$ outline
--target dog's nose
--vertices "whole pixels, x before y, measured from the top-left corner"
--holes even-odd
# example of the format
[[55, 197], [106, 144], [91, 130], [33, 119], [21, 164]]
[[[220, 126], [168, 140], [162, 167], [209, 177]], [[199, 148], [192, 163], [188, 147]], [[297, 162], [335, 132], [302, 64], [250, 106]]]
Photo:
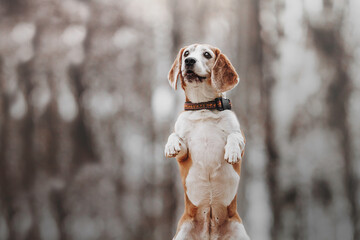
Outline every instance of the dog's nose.
[[191, 57], [185, 59], [185, 63], [187, 66], [191, 66], [195, 64], [196, 63], [196, 59], [194, 58], [189, 58]]

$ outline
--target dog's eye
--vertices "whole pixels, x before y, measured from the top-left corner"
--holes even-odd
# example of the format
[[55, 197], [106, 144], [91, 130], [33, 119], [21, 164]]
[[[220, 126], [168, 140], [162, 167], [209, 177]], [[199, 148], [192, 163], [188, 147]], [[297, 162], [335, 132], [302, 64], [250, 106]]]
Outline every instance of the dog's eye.
[[184, 53], [184, 57], [187, 57], [189, 55], [189, 51], [185, 51]]
[[212, 58], [211, 54], [208, 52], [206, 52], [203, 54], [205, 58], [209, 59]]

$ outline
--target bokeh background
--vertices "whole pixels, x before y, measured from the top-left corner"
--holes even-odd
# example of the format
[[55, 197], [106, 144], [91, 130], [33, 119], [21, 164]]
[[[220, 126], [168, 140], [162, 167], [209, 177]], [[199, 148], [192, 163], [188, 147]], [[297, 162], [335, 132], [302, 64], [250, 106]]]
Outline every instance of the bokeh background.
[[177, 165], [174, 159], [164, 159], [163, 147], [185, 100], [182, 91], [173, 92], [167, 81], [167, 73], [180, 47], [196, 42], [209, 43], [220, 48], [230, 59], [241, 77], [241, 82], [235, 89], [228, 93], [247, 139], [246, 153], [243, 163], [241, 184], [238, 193], [238, 208], [248, 232], [253, 240], [281, 239], [343, 240], [360, 239], [360, 193], [359, 188], [360, 160], [360, 1], [355, 0], [107, 0], [0, 0], [0, 240], [74, 240], [111, 239], [132, 240], [171, 239], [175, 232], [177, 222], [183, 210], [183, 195]]

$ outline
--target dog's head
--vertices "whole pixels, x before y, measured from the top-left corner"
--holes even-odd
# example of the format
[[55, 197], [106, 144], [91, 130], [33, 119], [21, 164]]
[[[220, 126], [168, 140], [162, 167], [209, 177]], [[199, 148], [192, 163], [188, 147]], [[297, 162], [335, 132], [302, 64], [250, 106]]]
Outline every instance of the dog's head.
[[[239, 83], [239, 78], [234, 68], [226, 56], [221, 53], [219, 49], [205, 44], [195, 44], [182, 48], [179, 52], [168, 75], [168, 79], [171, 86], [176, 90], [177, 86], [177, 81], [180, 76], [181, 85], [190, 101], [204, 101], [221, 96], [221, 93], [228, 91], [235, 87]], [[197, 99], [191, 99], [190, 95], [194, 95], [195, 93]], [[198, 96], [204, 94], [203, 98]]]

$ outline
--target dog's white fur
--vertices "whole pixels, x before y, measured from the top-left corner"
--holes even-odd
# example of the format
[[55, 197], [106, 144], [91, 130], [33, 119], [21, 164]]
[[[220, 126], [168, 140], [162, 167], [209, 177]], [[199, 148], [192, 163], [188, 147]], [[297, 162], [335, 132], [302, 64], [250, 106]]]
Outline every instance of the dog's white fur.
[[[240, 177], [231, 164], [238, 163], [241, 159], [241, 154], [245, 147], [245, 140], [241, 132], [239, 123], [235, 115], [232, 111], [202, 110], [196, 111], [186, 111], [181, 113], [175, 124], [175, 131], [169, 136], [168, 141], [165, 147], [165, 155], [168, 157], [176, 157], [180, 159], [187, 154], [191, 155], [192, 165], [189, 170], [185, 181], [186, 193], [188, 198], [192, 204], [199, 208], [208, 206], [208, 209], [214, 206], [229, 206], [236, 195]], [[249, 239], [241, 222], [232, 222], [227, 226], [228, 230], [224, 236], [220, 236], [215, 233], [211, 235], [207, 230], [207, 226], [204, 226], [204, 231], [196, 237], [191, 231], [194, 227], [192, 222], [186, 221], [178, 228], [178, 232], [174, 240], [187, 239]], [[193, 71], [199, 76], [211, 78], [211, 72], [215, 62], [215, 54], [209, 45], [191, 45], [183, 51], [190, 51], [188, 56], [197, 59]], [[188, 99], [194, 103], [210, 101], [224, 94], [217, 91], [207, 81], [199, 82], [193, 82], [186, 82], [185, 93]], [[214, 210], [211, 217], [215, 220], [211, 223], [217, 225], [217, 221], [223, 213]], [[181, 73], [184, 77], [186, 71], [183, 56], [182, 60]], [[213, 58], [207, 59], [202, 56], [205, 51], [209, 52]], [[204, 210], [204, 219], [208, 213]]]
[[[189, 151], [193, 160], [193, 165], [188, 174], [186, 181], [187, 193], [190, 200], [196, 207], [202, 202], [208, 204], [219, 203], [228, 206], [235, 195], [237, 190], [239, 178], [238, 174], [234, 171], [233, 167], [224, 161], [224, 155], [227, 156], [227, 161], [236, 162], [241, 159], [241, 152], [245, 146], [240, 130], [239, 124], [234, 113], [230, 111], [223, 111], [215, 113], [208, 110], [201, 110], [197, 111], [188, 111], [181, 113], [176, 122], [175, 127], [175, 133], [178, 137], [178, 142], [174, 145], [181, 144], [182, 147], [181, 141], [185, 141], [186, 146], [190, 146]], [[173, 147], [173, 140], [170, 144], [166, 145], [166, 152]]]

